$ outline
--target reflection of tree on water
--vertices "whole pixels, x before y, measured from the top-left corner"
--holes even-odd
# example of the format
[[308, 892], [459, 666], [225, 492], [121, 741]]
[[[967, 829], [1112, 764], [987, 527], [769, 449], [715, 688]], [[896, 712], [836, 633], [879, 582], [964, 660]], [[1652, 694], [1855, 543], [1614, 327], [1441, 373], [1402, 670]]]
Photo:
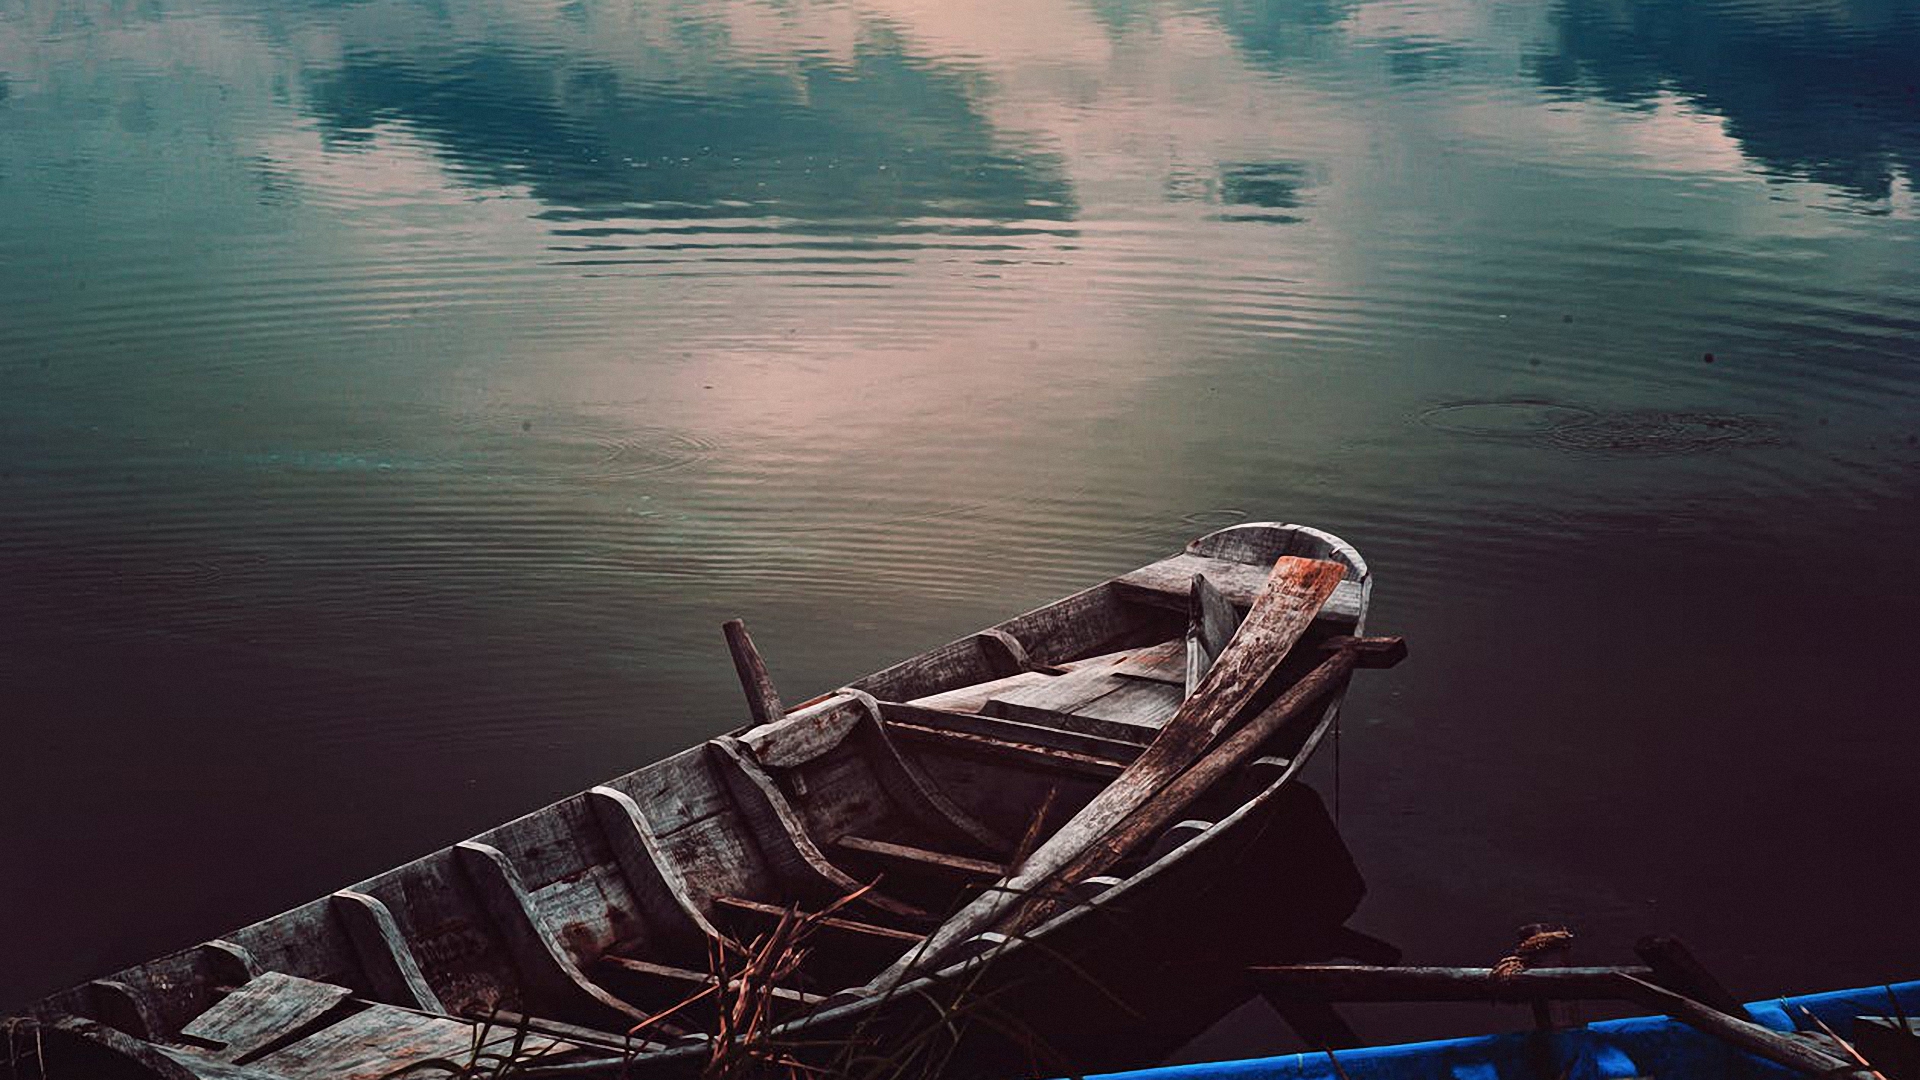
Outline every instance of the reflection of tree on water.
[[1212, 0], [1206, 5], [1252, 62], [1271, 65], [1310, 54], [1356, 6], [1354, 0]]
[[1535, 75], [1549, 87], [1630, 105], [1645, 104], [1661, 94], [1677, 92], [1721, 116], [1746, 153], [1774, 171], [1828, 183], [1868, 198], [1886, 198], [1896, 171], [1912, 179], [1920, 170], [1920, 10], [1904, 0], [1858, 0], [1810, 5], [1787, 0], [1767, 0], [1739, 5], [1679, 3], [1660, 0], [1564, 0], [1556, 10], [1557, 39], [1535, 65]]
[[1003, 146], [973, 104], [966, 81], [883, 41], [862, 45], [851, 68], [802, 63], [800, 81], [776, 72], [739, 71], [726, 93], [679, 90], [576, 60], [557, 73], [549, 62], [526, 51], [487, 46], [438, 64], [430, 57], [351, 51], [340, 66], [310, 79], [310, 105], [328, 138], [336, 143], [370, 139], [381, 124], [401, 123], [435, 143], [456, 173], [479, 184], [524, 186], [559, 217], [592, 219], [628, 214], [681, 217], [760, 216], [877, 226], [925, 217], [1012, 220], [1069, 220], [1073, 195], [1057, 162], [1044, 154]]

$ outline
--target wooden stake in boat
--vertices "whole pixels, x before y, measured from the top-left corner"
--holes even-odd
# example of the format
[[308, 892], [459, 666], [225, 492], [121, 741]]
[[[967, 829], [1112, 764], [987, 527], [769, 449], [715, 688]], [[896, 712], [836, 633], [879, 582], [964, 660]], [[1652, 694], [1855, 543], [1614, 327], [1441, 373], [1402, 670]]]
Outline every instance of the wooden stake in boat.
[[747, 698], [751, 717], [755, 725], [770, 723], [783, 717], [786, 713], [770, 676], [741, 619], [735, 618], [724, 622], [722, 628], [741, 684]]
[[1199, 686], [1158, 733], [1146, 751], [1019, 866], [1011, 877], [962, 908], [913, 950], [868, 983], [861, 991], [878, 995], [898, 985], [915, 967], [933, 963], [963, 940], [994, 927], [1033, 896], [1051, 891], [1064, 868], [1088, 845], [1100, 839], [1187, 768], [1224, 729], [1240, 718], [1268, 682], [1346, 573], [1341, 564], [1287, 556], [1279, 558], [1247, 616]]
[[1189, 627], [1186, 638], [1185, 695], [1191, 696], [1231, 639], [1239, 625], [1239, 616], [1231, 602], [1202, 574], [1194, 574], [1189, 595]]

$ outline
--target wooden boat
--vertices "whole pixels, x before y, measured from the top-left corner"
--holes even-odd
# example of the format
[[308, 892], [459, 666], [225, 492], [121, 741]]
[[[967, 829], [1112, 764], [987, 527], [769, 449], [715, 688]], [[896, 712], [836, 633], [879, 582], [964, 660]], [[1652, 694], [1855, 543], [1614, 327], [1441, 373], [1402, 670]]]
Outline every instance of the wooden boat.
[[[1483, 1080], [1539, 1080], [1542, 1076], [1581, 1080], [1638, 1077], [1696, 1078], [1703, 1080], [1779, 1080], [1798, 1074], [1672, 1018], [1647, 1016], [1605, 1021], [1553, 1031], [1534, 1031], [1161, 1067], [1106, 1074], [1094, 1080], [1404, 1080], [1449, 1077]], [[1743, 1007], [1752, 1024], [1784, 1036], [1833, 1046], [1833, 1034], [1845, 1039], [1886, 1077], [1912, 1076], [1920, 1069], [1920, 1022], [1920, 981], [1756, 1001]]]
[[[1313, 528], [1260, 522], [1211, 532], [1169, 557], [887, 668], [790, 710], [782, 708], [742, 629], [728, 627], [755, 722], [457, 844], [251, 926], [50, 997], [30, 1009], [39, 1052], [72, 1058], [80, 1075], [205, 1080], [371, 1080], [423, 1061], [468, 1059], [478, 1051], [539, 1058], [533, 1076], [625, 1076], [698, 1072], [744, 1021], [778, 1045], [873, 1046], [897, 1039], [935, 1010], [1018, 986], [1027, 994], [1113, 948], [1117, 933], [1163, 928], [1210, 875], [1276, 870], [1235, 865], [1236, 839], [1255, 833], [1336, 717], [1348, 672], [1369, 662], [1360, 632], [1372, 586], [1364, 560], [1344, 541]], [[1312, 919], [1337, 925], [1359, 896], [1357, 885]], [[1321, 582], [1318, 593], [1283, 582], [1282, 570]]]

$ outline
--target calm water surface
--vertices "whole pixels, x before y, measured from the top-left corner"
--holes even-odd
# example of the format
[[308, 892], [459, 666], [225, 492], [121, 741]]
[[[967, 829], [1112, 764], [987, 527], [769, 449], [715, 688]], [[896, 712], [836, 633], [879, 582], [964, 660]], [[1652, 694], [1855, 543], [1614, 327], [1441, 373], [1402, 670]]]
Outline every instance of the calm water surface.
[[[1426, 963], [1490, 963], [1522, 921], [1563, 917], [1583, 929], [1582, 960], [1619, 961], [1640, 933], [1678, 933], [1748, 996], [1913, 976], [1920, 968], [1910, 807], [1920, 743], [1912, 697], [1920, 589], [1920, 223], [1920, 14], [1904, 0], [778, 0], [251, 0], [0, 0], [0, 866], [0, 1005], [20, 1001], [290, 905], [733, 725], [740, 710], [716, 624], [743, 615], [794, 698], [1166, 553], [1197, 532], [1250, 517], [1312, 522], [1350, 538], [1378, 570], [1374, 627], [1410, 636], [1414, 660], [1357, 686], [1340, 751], [1318, 774], [1373, 889], [1359, 921]], [[1239, 1015], [1211, 1049], [1270, 1046], [1269, 1021]], [[1406, 1036], [1489, 1019], [1386, 1016], [1374, 1033]]]

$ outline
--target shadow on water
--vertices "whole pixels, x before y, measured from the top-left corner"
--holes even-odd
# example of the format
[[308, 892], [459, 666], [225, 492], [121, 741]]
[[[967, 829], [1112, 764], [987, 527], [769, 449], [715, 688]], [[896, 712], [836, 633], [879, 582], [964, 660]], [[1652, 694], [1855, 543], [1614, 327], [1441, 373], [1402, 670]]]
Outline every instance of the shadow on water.
[[1897, 173], [1920, 175], [1920, 78], [1913, 59], [1920, 54], [1920, 10], [1898, 0], [1806, 5], [1779, 0], [1728, 0], [1701, 4], [1646, 0], [1562, 0], [1553, 13], [1554, 38], [1532, 64], [1537, 79], [1551, 90], [1638, 107], [1674, 92], [1725, 119], [1727, 131], [1750, 156], [1775, 175], [1826, 182], [1864, 199], [1887, 199]]
[[1242, 830], [1189, 856], [1195, 865], [1179, 867], [1189, 888], [1148, 890], [1147, 907], [1100, 906], [1054, 943], [1076, 961], [998, 991], [987, 1015], [1019, 1020], [1020, 1036], [1010, 1040], [1001, 1033], [1013, 1028], [986, 1023], [971, 1031], [960, 1063], [942, 1075], [986, 1077], [1072, 1071], [1108, 1071], [1201, 1057], [1289, 1052], [1303, 1048], [1272, 1010], [1256, 1004], [1257, 992], [1244, 969], [1253, 964], [1353, 959], [1352, 949], [1391, 948], [1343, 929], [1366, 893], [1365, 882], [1319, 794], [1304, 785], [1292, 783], [1269, 800], [1259, 826]]

